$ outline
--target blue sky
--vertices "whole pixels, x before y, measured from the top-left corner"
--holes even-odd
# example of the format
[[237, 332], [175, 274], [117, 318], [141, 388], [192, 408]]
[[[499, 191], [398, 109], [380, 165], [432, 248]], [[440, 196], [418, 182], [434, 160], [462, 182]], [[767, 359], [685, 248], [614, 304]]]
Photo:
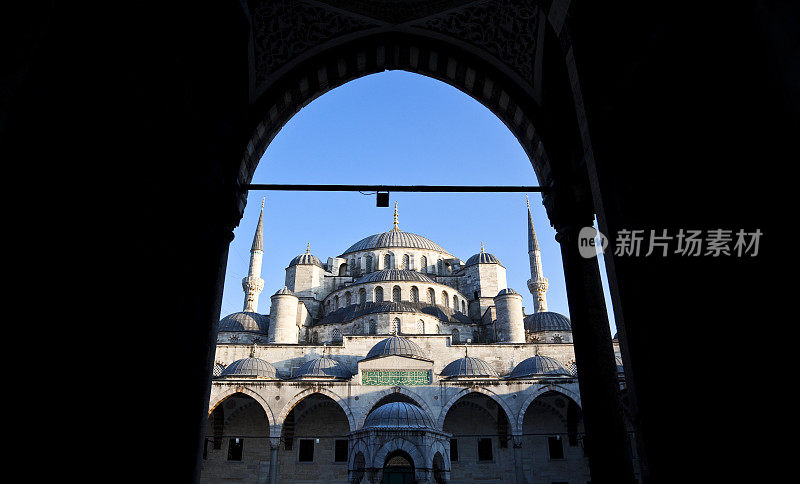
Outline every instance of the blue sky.
[[[539, 185], [525, 152], [504, 124], [486, 108], [463, 92], [437, 80], [401, 71], [391, 71], [359, 78], [325, 94], [301, 110], [281, 130], [264, 153], [252, 183], [333, 184], [520, 185]], [[261, 277], [266, 281], [257, 310], [268, 314], [271, 295], [284, 286], [285, 269], [292, 258], [305, 252], [307, 242], [311, 244], [311, 252], [325, 262], [366, 236], [392, 229], [394, 201], [398, 203], [400, 229], [427, 237], [464, 261], [479, 251], [482, 241], [486, 251], [496, 255], [506, 268], [508, 285], [523, 295], [526, 312], [533, 312], [533, 299], [526, 286], [530, 273], [527, 246], [527, 212], [524, 193], [443, 194], [390, 193], [390, 208], [376, 208], [375, 195], [344, 192], [278, 192], [250, 191], [244, 216], [230, 246], [221, 315], [242, 311], [243, 297], [241, 279], [247, 275], [250, 247], [257, 222], [262, 197], [266, 197], [265, 210], [264, 258]], [[549, 310], [569, 315], [560, 250], [538, 193], [528, 194], [542, 252], [544, 273], [551, 283], [547, 296]], [[606, 299], [613, 336], [615, 329], [606, 284]]]

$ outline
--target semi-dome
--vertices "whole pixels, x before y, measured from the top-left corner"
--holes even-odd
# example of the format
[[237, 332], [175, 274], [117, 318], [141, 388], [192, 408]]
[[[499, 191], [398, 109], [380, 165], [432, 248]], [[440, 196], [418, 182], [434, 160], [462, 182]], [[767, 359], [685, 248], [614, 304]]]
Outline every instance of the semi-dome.
[[492, 254], [484, 252], [481, 252], [470, 257], [466, 262], [465, 267], [477, 264], [497, 264], [502, 266], [502, 264], [498, 258]]
[[560, 376], [571, 377], [574, 376], [567, 370], [556, 360], [550, 357], [540, 355], [536, 355], [526, 359], [516, 365], [507, 378], [544, 377], [556, 377]]
[[448, 378], [457, 377], [498, 377], [497, 373], [488, 363], [481, 359], [465, 356], [446, 365], [439, 376]]
[[305, 362], [300, 368], [296, 376], [300, 377], [304, 376], [311, 377], [332, 377], [349, 379], [352, 375], [350, 371], [337, 361], [324, 355]]
[[407, 281], [416, 282], [435, 283], [435, 281], [428, 276], [419, 272], [411, 270], [406, 270], [390, 269], [372, 272], [362, 277], [355, 281], [355, 284], [388, 281]]
[[417, 344], [404, 337], [396, 336], [392, 336], [379, 342], [371, 348], [366, 357], [369, 358], [386, 355], [407, 356], [421, 358], [425, 358], [423, 351]]
[[553, 331], [571, 331], [571, 324], [569, 319], [565, 316], [554, 312], [544, 311], [529, 315], [524, 318], [524, 326], [526, 331], [530, 332]]
[[364, 429], [370, 428], [385, 429], [430, 429], [434, 427], [431, 421], [421, 408], [415, 405], [404, 402], [393, 402], [381, 406], [370, 413], [367, 417], [363, 426]]
[[262, 359], [253, 357], [249, 357], [235, 361], [222, 370], [220, 377], [225, 377], [238, 378], [242, 377], [253, 378], [261, 378], [276, 379], [277, 372], [274, 366]]
[[225, 317], [219, 322], [218, 331], [223, 332], [256, 332], [266, 334], [269, 326], [269, 317], [255, 312], [236, 312]]
[[314, 265], [324, 269], [322, 262], [315, 256], [309, 253], [305, 253], [300, 255], [299, 255], [292, 259], [289, 265], [289, 267], [297, 265]]
[[383, 248], [407, 248], [429, 250], [449, 254], [445, 249], [425, 237], [415, 234], [403, 231], [396, 227], [391, 230], [383, 233], [371, 235], [357, 242], [344, 251], [341, 256], [355, 252]]

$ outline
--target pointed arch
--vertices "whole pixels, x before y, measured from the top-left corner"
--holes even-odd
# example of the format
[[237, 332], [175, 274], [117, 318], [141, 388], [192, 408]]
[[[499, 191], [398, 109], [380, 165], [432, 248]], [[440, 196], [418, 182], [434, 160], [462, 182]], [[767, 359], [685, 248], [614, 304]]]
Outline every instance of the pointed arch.
[[307, 397], [314, 394], [318, 394], [326, 396], [330, 398], [339, 405], [344, 412], [347, 418], [350, 431], [355, 431], [354, 423], [355, 421], [351, 410], [343, 397], [324, 387], [311, 387], [297, 394], [284, 404], [275, 422], [277, 427], [282, 427], [287, 416], [298, 403]]
[[409, 398], [419, 407], [425, 412], [432, 422], [435, 422], [433, 411], [429, 404], [423, 399], [421, 395], [405, 387], [393, 387], [380, 391], [371, 393], [368, 400], [363, 403], [360, 407], [363, 414], [357, 415], [357, 429], [361, 429], [368, 415], [376, 404], [382, 399], [395, 393], [399, 393]]
[[396, 451], [402, 451], [406, 453], [412, 458], [415, 470], [427, 468], [425, 454], [416, 445], [402, 437], [396, 437], [386, 443], [376, 451], [371, 462], [374, 468], [382, 468], [387, 456], [390, 453]]
[[228, 398], [236, 394], [241, 394], [252, 398], [259, 404], [266, 414], [270, 428], [274, 425], [276, 420], [271, 408], [264, 397], [253, 390], [244, 386], [232, 386], [223, 390], [221, 386], [213, 385], [208, 409], [208, 417], [210, 417], [214, 410], [223, 402]]
[[518, 415], [516, 424], [521, 433], [521, 431], [524, 418], [526, 412], [535, 399], [547, 393], [552, 392], [558, 393], [567, 398], [571, 399], [577, 404], [579, 408], [582, 408], [579, 392], [570, 389], [560, 385], [550, 384], [541, 386], [532, 391], [525, 399], [523, 402]]
[[502, 407], [506, 414], [509, 424], [511, 434], [517, 434], [521, 432], [521, 426], [518, 426], [517, 419], [513, 418], [515, 414], [502, 397], [490, 390], [486, 388], [478, 386], [474, 386], [463, 389], [449, 399], [442, 409], [436, 424], [436, 429], [442, 431], [447, 414], [452, 406], [463, 397], [471, 393], [480, 393], [485, 395]]

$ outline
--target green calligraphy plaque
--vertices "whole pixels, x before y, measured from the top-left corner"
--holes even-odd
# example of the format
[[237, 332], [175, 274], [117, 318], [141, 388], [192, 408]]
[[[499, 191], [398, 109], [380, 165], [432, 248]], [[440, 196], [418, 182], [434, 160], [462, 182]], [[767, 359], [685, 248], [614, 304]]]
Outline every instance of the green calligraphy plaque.
[[418, 386], [431, 384], [432, 379], [430, 370], [362, 370], [362, 385], [379, 386]]

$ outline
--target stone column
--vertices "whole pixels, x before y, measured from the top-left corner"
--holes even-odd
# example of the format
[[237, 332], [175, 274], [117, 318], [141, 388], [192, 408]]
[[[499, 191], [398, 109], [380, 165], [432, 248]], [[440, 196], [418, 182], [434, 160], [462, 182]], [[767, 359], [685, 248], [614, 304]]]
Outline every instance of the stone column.
[[278, 469], [278, 453], [280, 442], [280, 438], [270, 438], [270, 469], [269, 484], [279, 484]]
[[515, 480], [516, 484], [526, 484], [524, 473], [522, 450], [522, 435], [512, 435], [512, 439], [514, 456], [515, 476]]
[[613, 348], [597, 258], [584, 258], [578, 251], [578, 234], [581, 227], [592, 225], [592, 219], [587, 216], [584, 224], [579, 223], [557, 226], [556, 238], [561, 248], [579, 382], [592, 482], [634, 483], [632, 462], [627, 447]]

